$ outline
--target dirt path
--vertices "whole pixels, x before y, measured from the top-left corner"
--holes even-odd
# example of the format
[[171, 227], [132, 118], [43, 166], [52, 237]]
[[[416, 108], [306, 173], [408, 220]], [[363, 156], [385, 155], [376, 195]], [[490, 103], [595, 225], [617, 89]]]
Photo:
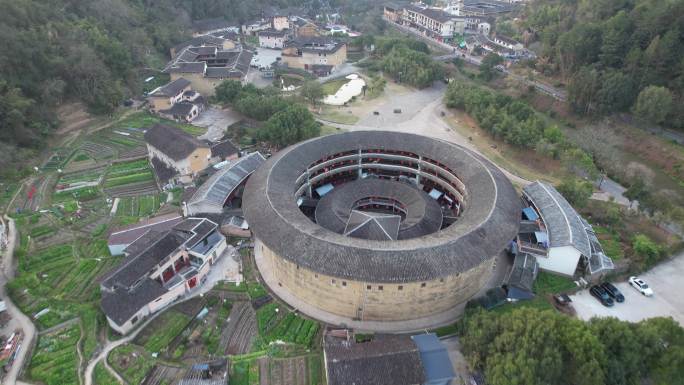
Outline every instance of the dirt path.
[[25, 363], [28, 353], [33, 350], [29, 346], [35, 344], [36, 333], [36, 329], [31, 320], [18, 309], [6, 293], [5, 288], [6, 283], [13, 279], [15, 274], [13, 256], [17, 236], [16, 229], [14, 222], [11, 218], [5, 217], [4, 223], [8, 226], [8, 242], [7, 247], [2, 256], [2, 274], [0, 274], [0, 297], [4, 299], [7, 307], [7, 311], [13, 319], [15, 319], [24, 333], [24, 338], [18, 353], [13, 364], [6, 375], [3, 384], [9, 385], [13, 385], [17, 383], [17, 378]]

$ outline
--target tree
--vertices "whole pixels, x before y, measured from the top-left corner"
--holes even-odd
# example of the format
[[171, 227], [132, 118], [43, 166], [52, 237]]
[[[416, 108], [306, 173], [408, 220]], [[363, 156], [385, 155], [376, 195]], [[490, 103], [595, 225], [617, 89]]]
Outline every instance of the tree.
[[320, 126], [315, 120], [313, 116], [305, 106], [298, 104], [294, 104], [281, 111], [276, 113], [270, 118], [266, 122], [262, 128], [258, 131], [257, 136], [259, 140], [264, 140], [281, 147], [296, 143], [300, 141], [314, 137], [320, 134]]
[[309, 80], [304, 83], [301, 89], [301, 94], [311, 105], [315, 107], [321, 99], [325, 98], [325, 93], [323, 89], [322, 84], [315, 80]]
[[648, 86], [640, 92], [634, 107], [634, 113], [640, 118], [653, 123], [660, 124], [664, 123], [672, 108], [673, 97], [671, 92], [667, 88], [659, 86]]
[[226, 80], [221, 83], [215, 88], [215, 96], [217, 100], [223, 103], [233, 103], [237, 97], [243, 89], [241, 82], [234, 80]]
[[653, 241], [647, 236], [643, 234], [637, 234], [632, 241], [632, 247], [636, 255], [644, 259], [646, 265], [650, 266], [654, 264], [659, 259], [663, 252], [662, 248]]
[[558, 191], [573, 205], [579, 207], [585, 207], [593, 191], [593, 187], [590, 182], [582, 181], [575, 178], [568, 178], [559, 185], [557, 187]]
[[482, 60], [479, 69], [479, 76], [483, 79], [487, 81], [491, 80], [494, 76], [496, 72], [495, 67], [503, 63], [503, 58], [495, 53], [488, 53]]

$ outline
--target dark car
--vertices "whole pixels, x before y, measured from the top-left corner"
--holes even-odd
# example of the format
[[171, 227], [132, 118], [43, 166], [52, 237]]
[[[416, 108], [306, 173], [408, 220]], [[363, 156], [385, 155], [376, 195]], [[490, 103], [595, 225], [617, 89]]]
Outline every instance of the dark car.
[[608, 282], [604, 282], [601, 286], [608, 294], [611, 297], [617, 302], [620, 303], [624, 302], [625, 299], [622, 293], [612, 284]]
[[615, 304], [613, 300], [605, 289], [604, 289], [600, 286], [596, 285], [591, 287], [590, 291], [591, 295], [592, 295], [598, 299], [603, 305], [607, 307], [611, 307]]

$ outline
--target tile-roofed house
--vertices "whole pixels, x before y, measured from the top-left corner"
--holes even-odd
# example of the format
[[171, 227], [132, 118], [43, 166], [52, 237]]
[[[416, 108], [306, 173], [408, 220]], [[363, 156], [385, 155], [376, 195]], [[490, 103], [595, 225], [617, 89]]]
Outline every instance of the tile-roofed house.
[[183, 100], [185, 92], [190, 91], [191, 87], [190, 81], [182, 77], [180, 77], [165, 85], [157, 88], [150, 93], [147, 98], [151, 111], [157, 111], [169, 109], [175, 104], [180, 102]]
[[327, 37], [297, 37], [285, 42], [282, 52], [282, 63], [290, 67], [313, 71], [315, 66], [324, 65], [330, 65], [333, 69], [346, 62], [347, 57], [347, 45], [342, 41]]
[[522, 252], [516, 254], [511, 270], [506, 280], [506, 287], [508, 298], [511, 300], [530, 299], [534, 297], [533, 290], [533, 285], [538, 273], [538, 265], [535, 255]]
[[236, 159], [216, 172], [203, 184], [199, 187], [188, 201], [184, 203], [183, 208], [186, 215], [197, 215], [201, 213], [222, 213], [224, 205], [237, 195], [240, 186], [243, 186], [247, 179], [266, 159], [259, 152], [255, 152], [240, 158]]
[[[534, 233], [522, 243], [523, 238], [519, 235], [519, 251], [534, 253], [537, 257], [537, 261], [541, 269], [573, 277], [581, 261], [585, 264], [589, 262], [593, 255], [600, 253], [596, 248], [592, 248], [591, 237], [593, 230], [589, 224], [585, 222], [565, 198], [552, 186], [546, 183], [538, 181], [523, 187], [523, 193], [524, 197], [539, 215], [542, 230]], [[596, 272], [612, 269], [612, 263], [605, 262], [605, 269], [601, 269]]]
[[157, 111], [163, 117], [172, 120], [189, 123], [193, 120], [199, 115], [202, 104], [198, 104], [185, 101], [177, 103], [167, 109]]
[[357, 343], [353, 340], [342, 340], [328, 336], [325, 341], [324, 356], [328, 385], [357, 385], [361, 384], [386, 385], [418, 385], [424, 383], [425, 377], [418, 349], [410, 337], [405, 335], [393, 336], [377, 336], [369, 342]]
[[157, 124], [146, 131], [144, 137], [147, 144], [148, 152], [150, 159], [156, 158], [164, 163], [169, 167], [175, 169], [180, 175], [181, 181], [188, 182], [193, 178], [202, 170], [208, 167], [211, 156], [211, 152], [208, 145], [179, 129], [167, 125]]
[[216, 223], [204, 218], [189, 218], [177, 223], [169, 229], [161, 232], [149, 231], [142, 237], [135, 240], [126, 250], [131, 252], [121, 264], [106, 274], [100, 284], [101, 292], [101, 306], [111, 327], [119, 333], [124, 334], [131, 330], [140, 320], [158, 311], [189, 292], [199, 285], [226, 248], [225, 238], [220, 234]]
[[249, 70], [249, 66], [254, 53], [239, 46], [229, 49], [224, 49], [212, 45], [210, 46], [185, 46], [166, 66], [162, 72], [170, 74], [172, 80], [181, 77], [188, 79], [192, 83], [192, 88], [209, 97], [215, 93], [215, 87], [224, 80], [231, 79], [242, 81]]
[[124, 253], [124, 249], [150, 231], [155, 231], [159, 232], [168, 230], [181, 221], [182, 217], [176, 213], [172, 213], [147, 219], [140, 222], [113, 230], [108, 237], [108, 246], [109, 250], [112, 255], [119, 255]]
[[211, 151], [212, 163], [217, 163], [223, 161], [237, 159], [239, 153], [239, 149], [228, 140], [223, 141], [211, 144]]
[[235, 34], [226, 32], [216, 32], [214, 33], [205, 35], [197, 36], [191, 39], [178, 44], [171, 48], [171, 57], [174, 58], [182, 52], [186, 47], [211, 46], [221, 49], [232, 49], [237, 47], [237, 40], [238, 38]]

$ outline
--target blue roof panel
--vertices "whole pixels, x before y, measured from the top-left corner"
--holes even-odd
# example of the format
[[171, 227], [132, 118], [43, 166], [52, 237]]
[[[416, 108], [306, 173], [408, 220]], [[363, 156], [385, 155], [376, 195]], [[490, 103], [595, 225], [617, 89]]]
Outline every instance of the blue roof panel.
[[454, 378], [455, 374], [453, 370], [453, 365], [444, 346], [434, 333], [415, 335], [411, 337], [418, 348], [425, 373], [426, 378], [426, 382]]

